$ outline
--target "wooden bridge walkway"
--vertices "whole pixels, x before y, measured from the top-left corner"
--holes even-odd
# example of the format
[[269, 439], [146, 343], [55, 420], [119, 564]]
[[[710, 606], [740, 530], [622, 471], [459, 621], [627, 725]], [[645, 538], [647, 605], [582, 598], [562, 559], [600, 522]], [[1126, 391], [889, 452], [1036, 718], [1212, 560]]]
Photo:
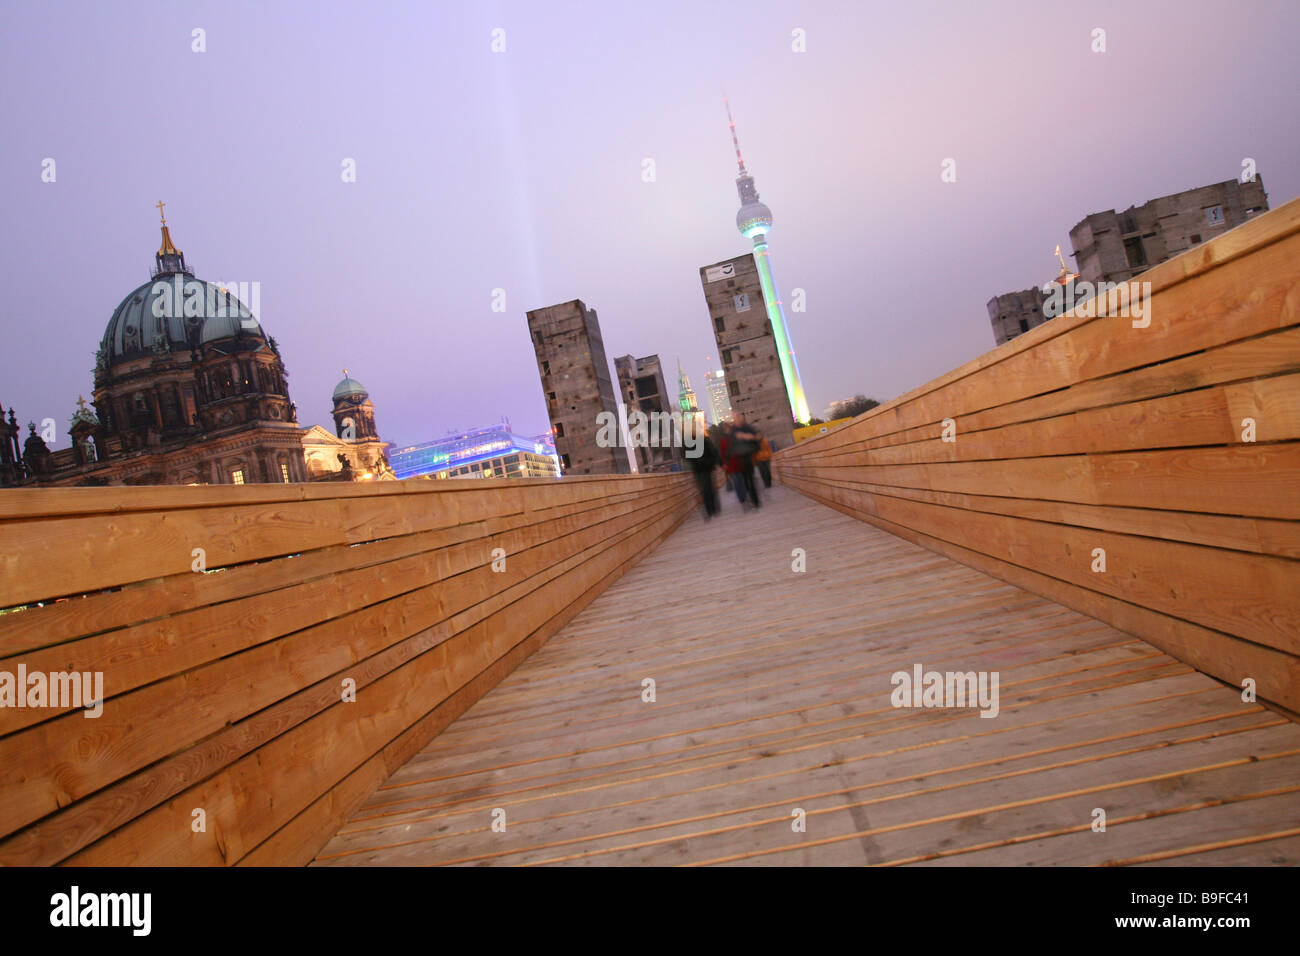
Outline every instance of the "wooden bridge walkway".
[[[695, 516], [387, 780], [320, 851], [315, 865], [382, 864], [720, 864], [821, 865], [910, 864], [1296, 863], [1300, 858], [1300, 726], [1130, 635], [777, 487], [759, 511], [742, 514], [732, 496], [715, 522]], [[924, 670], [999, 673], [999, 713], [987, 720], [974, 708], [894, 708], [890, 675], [921, 664]], [[806, 572], [791, 570], [796, 547], [806, 551]], [[643, 701], [645, 679], [654, 680], [654, 702]], [[1093, 831], [1098, 808], [1106, 814], [1106, 831]], [[795, 831], [796, 810], [803, 810], [805, 830]]]

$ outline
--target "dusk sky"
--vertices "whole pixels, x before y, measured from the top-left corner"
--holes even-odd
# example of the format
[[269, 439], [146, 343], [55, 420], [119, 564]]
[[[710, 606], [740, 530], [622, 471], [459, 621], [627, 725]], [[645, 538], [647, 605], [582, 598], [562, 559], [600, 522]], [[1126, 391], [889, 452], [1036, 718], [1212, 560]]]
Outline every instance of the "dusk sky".
[[[787, 315], [813, 414], [856, 392], [886, 401], [995, 347], [985, 305], [991, 296], [1040, 284], [1057, 273], [1053, 249], [1085, 215], [1240, 176], [1243, 158], [1253, 157], [1273, 208], [1300, 194], [1300, 2], [897, 3], [793, 2], [247, 3], [6, 3], [0, 9], [0, 206], [4, 311], [0, 353], [0, 406], [16, 408], [20, 423], [54, 417], [61, 449], [78, 394], [90, 398], [95, 352], [114, 307], [148, 276], [159, 241], [157, 200], [164, 200], [171, 234], [200, 278], [261, 283], [261, 325], [278, 340], [301, 425], [330, 424], [330, 393], [345, 367], [369, 389], [382, 438], [401, 446], [506, 417], [525, 435], [549, 427], [525, 311], [579, 297], [598, 312], [608, 356], [659, 354], [673, 377], [679, 356], [698, 390], [714, 344], [697, 268], [750, 251], [735, 227], [737, 173], [721, 98], [729, 95], [746, 161], [773, 216], [771, 260], [786, 303], [802, 288], [808, 310]], [[941, 182], [941, 163], [956, 159], [957, 182]], [[206, 30], [206, 52], [192, 52], [192, 29]], [[1092, 52], [1093, 29], [1106, 30], [1106, 52]], [[44, 159], [55, 159], [56, 182], [41, 182]], [[346, 158], [356, 160], [356, 183], [341, 181]], [[505, 289], [505, 312], [492, 311], [494, 289]], [[504, 30], [505, 52], [491, 51], [495, 28]], [[643, 181], [643, 160], [654, 160], [655, 182]]]

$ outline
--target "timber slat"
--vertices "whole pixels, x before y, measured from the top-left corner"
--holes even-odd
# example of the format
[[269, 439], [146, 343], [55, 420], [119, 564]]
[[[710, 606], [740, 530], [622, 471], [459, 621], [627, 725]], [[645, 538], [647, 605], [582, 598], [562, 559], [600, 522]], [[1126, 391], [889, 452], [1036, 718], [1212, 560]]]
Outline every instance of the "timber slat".
[[[500, 865], [849, 864], [934, 861], [936, 853], [966, 850], [987, 866], [1013, 861], [1027, 832], [1040, 837], [1042, 861], [1051, 862], [1051, 843], [1089, 826], [1093, 807], [1178, 815], [1184, 826], [1143, 837], [1151, 852], [1173, 852], [1218, 838], [1278, 833], [1294, 823], [1285, 802], [1258, 795], [1300, 785], [1300, 727], [1142, 641], [778, 486], [757, 513], [742, 514], [732, 497], [711, 523], [695, 516], [369, 795], [316, 855], [315, 865]], [[976, 710], [893, 708], [889, 675], [919, 662], [927, 669], [999, 671], [1001, 710], [996, 719], [981, 719]], [[1192, 785], [1237, 802], [1188, 810], [1182, 796]], [[1091, 849], [1100, 863], [1116, 855], [1114, 839]], [[791, 832], [793, 808], [807, 812], [807, 833]], [[641, 700], [643, 678], [656, 678], [656, 702]], [[807, 572], [791, 570], [794, 548], [806, 552]], [[491, 827], [497, 809], [507, 814], [504, 833]], [[1185, 789], [1167, 783], [1186, 777], [1196, 782]]]
[[[0, 498], [6, 604], [85, 589], [87, 596], [5, 615], [0, 630], [0, 669], [103, 671], [105, 677], [104, 716], [94, 719], [60, 707], [4, 709], [0, 723], [0, 863], [32, 865], [65, 861], [235, 863], [266, 843], [257, 859], [270, 862], [278, 830], [312, 846], [295, 852], [304, 861], [330, 833], [293, 823], [303, 810], [319, 803], [341, 819], [356, 783], [398, 739], [417, 749], [526, 655], [676, 526], [693, 502], [693, 484], [681, 475], [596, 477], [577, 480], [421, 482], [355, 487], [248, 486], [239, 488], [65, 489]], [[216, 573], [197, 574], [170, 552], [197, 534]], [[186, 821], [196, 806], [212, 809], [211, 828], [197, 835]], [[357, 703], [342, 701], [343, 678], [355, 680]], [[505, 570], [491, 569], [504, 552]]]

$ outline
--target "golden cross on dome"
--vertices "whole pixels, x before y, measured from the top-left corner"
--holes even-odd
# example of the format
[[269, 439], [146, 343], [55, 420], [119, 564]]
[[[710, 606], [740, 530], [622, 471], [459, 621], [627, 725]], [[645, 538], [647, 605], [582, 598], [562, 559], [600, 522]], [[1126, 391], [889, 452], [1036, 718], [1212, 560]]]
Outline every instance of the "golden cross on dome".
[[158, 208], [160, 213], [160, 218], [164, 226], [166, 222], [163, 210], [165, 203], [161, 200], [156, 203], [156, 208]]
[[78, 410], [83, 412], [87, 410], [86, 404], [83, 396], [79, 396], [77, 402], [77, 406]]
[[347, 378], [349, 375], [349, 371], [346, 367], [343, 370], [344, 377]]

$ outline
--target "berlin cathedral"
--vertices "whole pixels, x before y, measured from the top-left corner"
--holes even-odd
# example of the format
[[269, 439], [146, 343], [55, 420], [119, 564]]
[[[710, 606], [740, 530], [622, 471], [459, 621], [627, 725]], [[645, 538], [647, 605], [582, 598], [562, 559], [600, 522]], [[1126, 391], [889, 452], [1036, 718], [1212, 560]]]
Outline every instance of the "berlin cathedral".
[[257, 318], [230, 290], [196, 278], [173, 242], [165, 218], [150, 280], [127, 294], [110, 317], [96, 356], [91, 407], [80, 397], [69, 426], [71, 448], [51, 450], [33, 421], [24, 440], [13, 408], [0, 409], [0, 486], [179, 485], [394, 479], [375, 425], [374, 408], [363, 386], [346, 374], [333, 393], [334, 433], [319, 426], [301, 429], [287, 385], [288, 375], [274, 337], [266, 335]]

